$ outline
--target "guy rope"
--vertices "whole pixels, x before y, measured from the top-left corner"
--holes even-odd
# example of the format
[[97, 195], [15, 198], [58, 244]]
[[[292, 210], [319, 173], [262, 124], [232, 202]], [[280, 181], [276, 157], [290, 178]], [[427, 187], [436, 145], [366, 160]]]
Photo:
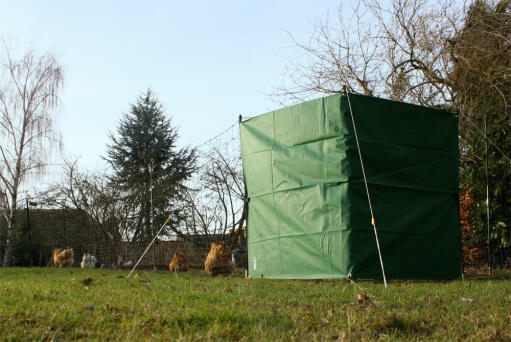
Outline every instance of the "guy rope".
[[357, 146], [359, 156], [363, 175], [364, 182], [368, 200], [371, 217], [371, 224], [372, 224], [375, 236], [378, 253], [384, 282], [384, 287], [387, 288], [387, 283], [381, 251], [374, 216], [368, 185], [364, 166], [357, 132], [354, 117], [350, 100], [349, 93], [344, 85], [343, 92], [347, 98], [351, 117]]

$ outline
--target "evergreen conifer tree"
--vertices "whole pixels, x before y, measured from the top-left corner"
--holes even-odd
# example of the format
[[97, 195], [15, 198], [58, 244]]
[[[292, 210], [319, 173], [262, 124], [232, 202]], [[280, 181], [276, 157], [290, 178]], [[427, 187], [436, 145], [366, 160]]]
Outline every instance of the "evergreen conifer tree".
[[[154, 236], [156, 228], [170, 215], [171, 219], [169, 225], [178, 225], [181, 219], [176, 204], [183, 187], [183, 182], [189, 178], [194, 171], [195, 157], [195, 150], [188, 148], [177, 148], [176, 143], [178, 136], [177, 130], [165, 115], [163, 106], [150, 89], [145, 94], [141, 95], [131, 107], [130, 111], [124, 115], [117, 130], [117, 135], [110, 134], [111, 142], [108, 146], [108, 155], [106, 159], [113, 168], [114, 172], [113, 182], [122, 189], [125, 196], [125, 200], [138, 207], [137, 216], [134, 220], [133, 240], [145, 243]], [[151, 225], [151, 202], [154, 214], [154, 225]]]

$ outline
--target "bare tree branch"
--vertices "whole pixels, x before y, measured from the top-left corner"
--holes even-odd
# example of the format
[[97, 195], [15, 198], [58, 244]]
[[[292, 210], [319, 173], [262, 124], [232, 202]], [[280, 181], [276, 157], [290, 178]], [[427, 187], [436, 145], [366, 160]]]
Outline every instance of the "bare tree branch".
[[3, 216], [6, 220], [8, 229], [7, 246], [3, 260], [4, 266], [8, 261], [11, 248], [14, 215], [17, 207], [19, 187], [26, 181], [27, 174], [34, 169], [39, 173], [43, 172], [48, 162], [48, 155], [56, 145], [60, 147], [60, 140], [54, 128], [54, 116], [53, 111], [58, 103], [58, 95], [62, 86], [63, 78], [63, 71], [53, 55], [49, 53], [39, 56], [32, 50], [28, 50], [19, 58], [15, 56], [4, 40], [0, 71], [0, 139], [1, 161], [4, 167], [0, 169], [0, 187], [5, 195], [7, 191], [10, 196], [4, 196], [7, 211]]

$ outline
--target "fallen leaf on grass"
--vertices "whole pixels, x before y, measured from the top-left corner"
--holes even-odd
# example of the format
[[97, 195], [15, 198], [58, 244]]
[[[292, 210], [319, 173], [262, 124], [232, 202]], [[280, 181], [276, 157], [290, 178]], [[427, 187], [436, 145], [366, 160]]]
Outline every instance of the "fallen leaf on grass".
[[363, 294], [359, 294], [358, 296], [357, 294], [357, 301], [358, 303], [362, 303], [366, 301], [370, 300], [367, 295]]
[[364, 294], [360, 294], [358, 295], [357, 296], [357, 304], [367, 306], [373, 306], [374, 304], [370, 298], [366, 295]]
[[82, 280], [83, 285], [87, 286], [91, 284], [93, 281], [93, 279], [89, 277], [86, 278]]

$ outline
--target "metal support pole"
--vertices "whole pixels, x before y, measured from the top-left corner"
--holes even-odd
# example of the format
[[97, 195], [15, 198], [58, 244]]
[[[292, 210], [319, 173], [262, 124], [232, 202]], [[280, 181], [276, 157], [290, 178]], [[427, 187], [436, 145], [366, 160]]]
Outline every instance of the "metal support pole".
[[490, 206], [489, 197], [489, 180], [488, 169], [489, 165], [488, 156], [488, 147], [487, 124], [487, 119], [485, 113], [484, 120], [484, 125], [485, 147], [485, 165], [486, 187], [486, 205], [487, 227], [487, 232], [488, 254], [488, 272], [490, 276], [492, 267], [491, 262], [491, 250], [490, 227], [490, 215], [489, 204]]
[[[27, 223], [29, 234], [31, 231], [30, 217], [29, 210], [29, 201], [27, 197], [26, 199], [26, 205], [27, 219]], [[29, 242], [31, 245], [31, 233], [29, 236]]]
[[[151, 161], [149, 170], [150, 172], [150, 220], [151, 232], [153, 236], [155, 234], [153, 221], [154, 223], [153, 204], [153, 187], [152, 180], [153, 166]], [[154, 243], [152, 247], [153, 255], [153, 270], [155, 271], [157, 270], [156, 265], [156, 259], [155, 248]]]
[[32, 255], [33, 254], [32, 249], [33, 248], [32, 243], [32, 233], [30, 219], [29, 207], [30, 203], [27, 197], [26, 199], [26, 204], [27, 220], [28, 236], [28, 240], [30, 248], [30, 259], [29, 266], [31, 267], [33, 266], [33, 262]]

